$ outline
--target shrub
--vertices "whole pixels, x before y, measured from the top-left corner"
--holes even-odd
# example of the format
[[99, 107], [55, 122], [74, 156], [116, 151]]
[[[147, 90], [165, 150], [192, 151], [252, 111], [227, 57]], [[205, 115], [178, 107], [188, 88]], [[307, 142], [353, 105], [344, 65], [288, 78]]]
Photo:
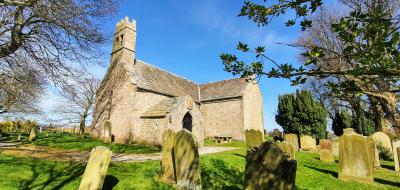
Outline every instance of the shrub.
[[377, 148], [379, 153], [379, 157], [384, 160], [392, 160], [392, 156], [393, 156], [390, 150], [384, 146], [380, 143], [377, 146]]

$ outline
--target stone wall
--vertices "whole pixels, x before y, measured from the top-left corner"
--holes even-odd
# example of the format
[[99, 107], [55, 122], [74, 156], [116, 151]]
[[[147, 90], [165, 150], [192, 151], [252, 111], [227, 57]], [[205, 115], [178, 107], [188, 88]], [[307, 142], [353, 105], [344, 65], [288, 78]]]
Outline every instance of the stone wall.
[[249, 83], [245, 89], [243, 95], [244, 122], [244, 130], [251, 129], [255, 129], [260, 131], [264, 134], [263, 117], [262, 95], [262, 94], [257, 84]]
[[162, 141], [162, 135], [164, 131], [167, 127], [168, 126], [168, 122], [167, 118], [142, 118], [140, 124], [140, 133], [139, 138], [135, 138], [136, 141], [143, 144], [154, 145], [160, 145]]
[[241, 98], [220, 101], [204, 102], [200, 107], [200, 109], [204, 115], [204, 128], [206, 137], [221, 136], [230, 136], [238, 140], [245, 140], [244, 132], [243, 117], [243, 106], [242, 108], [243, 102]]

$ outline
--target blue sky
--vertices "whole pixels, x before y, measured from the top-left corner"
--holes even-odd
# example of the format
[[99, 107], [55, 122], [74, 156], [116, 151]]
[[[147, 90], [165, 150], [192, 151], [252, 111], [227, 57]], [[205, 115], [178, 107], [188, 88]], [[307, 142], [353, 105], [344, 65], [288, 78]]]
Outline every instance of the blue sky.
[[[259, 45], [265, 45], [269, 56], [280, 62], [298, 63], [297, 59], [299, 52], [294, 48], [275, 44], [274, 42], [288, 43], [296, 40], [301, 31], [298, 27], [285, 27], [284, 23], [291, 15], [285, 15], [275, 19], [273, 23], [266, 28], [259, 28], [245, 17], [237, 17], [237, 16], [244, 1], [220, 0], [189, 1], [185, 0], [124, 0], [118, 12], [113, 18], [109, 18], [102, 28], [111, 38], [116, 23], [127, 15], [131, 19], [135, 19], [137, 23], [137, 35], [136, 58], [152, 64], [158, 67], [199, 83], [203, 83], [232, 78], [231, 74], [223, 71], [223, 66], [218, 54], [236, 52], [234, 49], [239, 41], [246, 42], [252, 47]], [[263, 96], [264, 118], [264, 126], [267, 131], [281, 127], [273, 120], [276, 112], [278, 95], [295, 91], [296, 87], [290, 86], [290, 82], [284, 79], [269, 79], [265, 77], [260, 80], [260, 86]], [[43, 108], [51, 115], [51, 109], [57, 101], [56, 95], [50, 92], [42, 101]], [[109, 63], [109, 56], [105, 56], [103, 66], [95, 66], [90, 69], [97, 77], [102, 78]], [[111, 40], [103, 47], [98, 48], [109, 54], [111, 50]]]

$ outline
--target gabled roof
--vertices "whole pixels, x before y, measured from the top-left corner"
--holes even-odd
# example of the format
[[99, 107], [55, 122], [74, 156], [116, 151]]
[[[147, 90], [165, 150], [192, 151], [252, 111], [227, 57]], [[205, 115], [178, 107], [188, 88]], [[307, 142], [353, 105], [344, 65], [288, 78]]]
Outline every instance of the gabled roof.
[[206, 101], [222, 99], [230, 98], [239, 97], [243, 95], [243, 91], [244, 89], [247, 85], [248, 84], [245, 79], [241, 78], [236, 78], [234, 79], [224, 80], [200, 85], [200, 89], [201, 101]]
[[189, 95], [194, 101], [199, 102], [199, 95], [201, 101], [206, 101], [238, 97], [243, 96], [243, 91], [247, 84], [246, 80], [241, 78], [237, 78], [202, 84], [197, 84], [192, 81], [163, 70], [139, 60], [136, 60], [134, 65], [130, 65], [125, 67], [127, 69], [132, 82], [138, 86], [136, 87], [143, 89], [174, 97]]

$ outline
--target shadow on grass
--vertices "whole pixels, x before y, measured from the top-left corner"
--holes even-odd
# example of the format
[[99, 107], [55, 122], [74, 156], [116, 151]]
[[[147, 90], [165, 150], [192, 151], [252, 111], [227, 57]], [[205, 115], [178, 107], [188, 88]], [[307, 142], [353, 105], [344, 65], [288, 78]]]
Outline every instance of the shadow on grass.
[[245, 158], [247, 157], [244, 155], [239, 154], [235, 153], [233, 153], [233, 155]]
[[102, 190], [111, 190], [118, 184], [119, 180], [115, 177], [111, 175], [106, 175], [103, 186]]
[[375, 178], [374, 177], [374, 181], [381, 184], [385, 185], [389, 185], [395, 187], [400, 187], [400, 183], [386, 180], [385, 179]]
[[229, 167], [224, 161], [217, 159], [212, 158], [209, 162], [211, 163], [202, 165], [201, 171], [202, 183], [203, 189], [213, 189], [232, 190], [236, 190], [243, 189], [243, 185], [244, 173], [237, 168]]
[[311, 166], [305, 165], [305, 167], [321, 172], [327, 174], [329, 174], [336, 178], [338, 177], [338, 173], [334, 171], [324, 169], [318, 168]]
[[65, 166], [57, 165], [56, 161], [51, 163], [52, 164], [46, 163], [42, 163], [45, 161], [40, 161], [37, 159], [31, 159], [30, 167], [33, 174], [29, 179], [24, 180], [20, 181], [19, 189], [53, 189], [51, 190], [59, 189], [73, 181], [79, 178], [83, 174], [85, 167], [85, 163], [70, 162]]
[[388, 165], [384, 164], [381, 164], [381, 167], [386, 169], [394, 171], [395, 169], [395, 167], [393, 166]]

